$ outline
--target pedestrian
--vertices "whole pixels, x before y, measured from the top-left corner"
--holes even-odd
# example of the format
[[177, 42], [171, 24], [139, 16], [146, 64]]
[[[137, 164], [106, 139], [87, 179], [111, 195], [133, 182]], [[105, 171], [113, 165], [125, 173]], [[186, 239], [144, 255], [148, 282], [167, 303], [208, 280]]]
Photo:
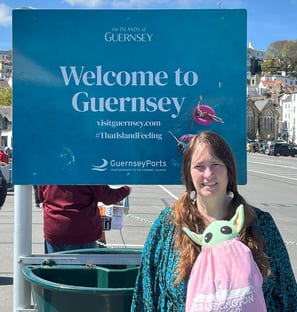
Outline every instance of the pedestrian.
[[5, 166], [8, 165], [9, 161], [9, 157], [7, 153], [6, 154], [7, 149], [0, 148], [0, 159], [1, 165]]
[[131, 190], [127, 185], [117, 188], [112, 188], [107, 185], [38, 185], [38, 196], [42, 203], [44, 214], [43, 220], [44, 224], [45, 253], [49, 253], [77, 249], [91, 248], [96, 247], [96, 240], [101, 236], [102, 230], [101, 219], [98, 208], [98, 201], [108, 205], [117, 203], [129, 195]]
[[[297, 303], [297, 286], [286, 248], [276, 224], [270, 214], [248, 204], [238, 191], [236, 170], [234, 157], [229, 146], [222, 137], [213, 132], [205, 131], [193, 137], [189, 143], [183, 154], [183, 164], [182, 175], [185, 188], [185, 192], [172, 206], [164, 209], [154, 223], [148, 235], [143, 251], [142, 257], [132, 301], [131, 312], [176, 312], [185, 311], [187, 288], [192, 268], [201, 251], [201, 247], [193, 242], [182, 229], [187, 228], [194, 233], [201, 234], [207, 226], [217, 220], [231, 220], [235, 213], [237, 207], [242, 204], [244, 208], [244, 222], [239, 234], [239, 240], [249, 248], [263, 279], [262, 287], [267, 311], [271, 312], [276, 311], [289, 312], [296, 311]], [[201, 311], [236, 311], [231, 309], [224, 309], [218, 304]], [[205, 269], [205, 275], [210, 274], [211, 263]], [[242, 276], [240, 270], [237, 275], [239, 280]], [[237, 311], [245, 311], [241, 305], [242, 309]]]
[[12, 149], [8, 146], [7, 145], [4, 149], [4, 153], [7, 155], [8, 159], [8, 164], [12, 158]]
[[2, 172], [1, 167], [0, 165], [0, 209], [1, 211], [2, 207], [4, 204], [6, 200], [8, 188], [7, 187], [7, 182]]

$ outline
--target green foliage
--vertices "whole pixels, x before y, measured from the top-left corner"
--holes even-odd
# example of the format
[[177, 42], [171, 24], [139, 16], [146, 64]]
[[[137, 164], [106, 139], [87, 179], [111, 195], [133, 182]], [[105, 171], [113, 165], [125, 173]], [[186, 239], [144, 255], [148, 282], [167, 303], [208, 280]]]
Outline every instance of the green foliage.
[[276, 57], [276, 58], [281, 56], [283, 48], [287, 42], [286, 40], [279, 40], [281, 41], [276, 41], [270, 44], [266, 52], [266, 58], [269, 57]]
[[[275, 66], [275, 70], [280, 71], [285, 71], [288, 73], [293, 73], [297, 71], [297, 40], [292, 41], [286, 40], [282, 40], [280, 41], [276, 41], [271, 44], [268, 48], [266, 52], [266, 60], [274, 59], [274, 66], [271, 66], [271, 71]], [[267, 69], [268, 63], [263, 67]], [[266, 72], [266, 70], [264, 70], [262, 65], [262, 70]], [[272, 73], [276, 73], [274, 72], [270, 71]]]
[[297, 71], [297, 40], [295, 41], [290, 41], [286, 43], [282, 51], [285, 58], [284, 60], [287, 68], [287, 71]]
[[10, 88], [0, 88], [0, 106], [11, 106], [12, 104], [12, 89]]
[[281, 71], [282, 70], [279, 62], [278, 58], [270, 56], [271, 57], [267, 57], [261, 65], [261, 67], [262, 73], [269, 74], [274, 74]]

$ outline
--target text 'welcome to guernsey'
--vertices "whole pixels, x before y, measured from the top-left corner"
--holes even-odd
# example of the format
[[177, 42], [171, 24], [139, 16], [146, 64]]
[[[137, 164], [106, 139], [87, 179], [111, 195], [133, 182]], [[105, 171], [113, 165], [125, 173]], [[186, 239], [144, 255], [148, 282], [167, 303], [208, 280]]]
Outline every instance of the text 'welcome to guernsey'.
[[[66, 87], [78, 87], [83, 85], [85, 87], [105, 87], [109, 88], [116, 87], [154, 87], [163, 88], [169, 86], [169, 81], [173, 81], [174, 86], [179, 87], [195, 87], [198, 83], [198, 74], [194, 71], [183, 71], [180, 67], [172, 72], [172, 80], [170, 80], [170, 75], [165, 71], [160, 71], [156, 72], [150, 71], [120, 71], [116, 72], [111, 70], [104, 71], [102, 65], [97, 65], [94, 70], [89, 70], [84, 66], [59, 66]], [[153, 113], [157, 111], [170, 114], [171, 118], [178, 118], [186, 98], [184, 97], [172, 97], [166, 96], [157, 98], [153, 96], [145, 97], [138, 96], [134, 97], [124, 96], [126, 97], [89, 97], [88, 92], [82, 91], [78, 91], [72, 96], [71, 103], [74, 110], [78, 112], [142, 112]]]

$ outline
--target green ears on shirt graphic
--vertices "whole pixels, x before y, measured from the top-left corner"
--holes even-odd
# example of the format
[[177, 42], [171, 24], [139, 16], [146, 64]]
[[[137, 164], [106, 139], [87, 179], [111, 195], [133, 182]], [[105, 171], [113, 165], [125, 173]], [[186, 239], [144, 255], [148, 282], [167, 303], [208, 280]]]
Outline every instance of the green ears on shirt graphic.
[[238, 237], [240, 231], [242, 230], [244, 222], [244, 206], [241, 204], [236, 210], [235, 214], [230, 221], [222, 220], [217, 220], [208, 225], [202, 234], [198, 234], [192, 231], [185, 227], [183, 227], [183, 230], [190, 239], [195, 243], [204, 247], [208, 247], [213, 246], [228, 240]]

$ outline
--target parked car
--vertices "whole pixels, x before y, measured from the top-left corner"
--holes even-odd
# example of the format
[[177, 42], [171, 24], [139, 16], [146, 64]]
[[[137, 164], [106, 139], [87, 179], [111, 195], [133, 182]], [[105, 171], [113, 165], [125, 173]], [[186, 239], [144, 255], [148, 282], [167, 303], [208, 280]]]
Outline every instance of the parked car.
[[274, 142], [268, 141], [265, 145], [265, 147], [264, 154], [271, 155], [272, 155], [271, 151], [274, 147]]
[[258, 152], [259, 150], [259, 142], [255, 140], [252, 140], [248, 139], [247, 144], [247, 151], [250, 152]]
[[287, 143], [279, 142], [275, 142], [277, 143], [272, 144], [266, 149], [265, 153], [269, 155], [280, 156], [288, 156], [297, 157], [297, 148], [294, 147], [294, 146]]

